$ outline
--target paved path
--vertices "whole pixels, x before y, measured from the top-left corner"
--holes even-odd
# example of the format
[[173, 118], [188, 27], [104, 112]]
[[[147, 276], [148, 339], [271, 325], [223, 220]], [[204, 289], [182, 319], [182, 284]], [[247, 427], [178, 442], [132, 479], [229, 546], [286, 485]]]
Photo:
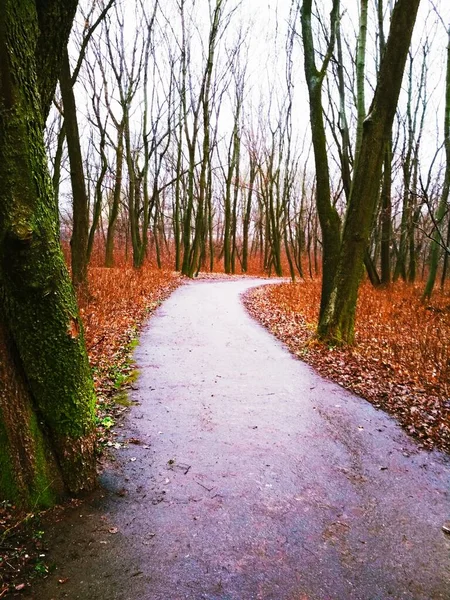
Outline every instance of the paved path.
[[59, 569], [36, 593], [36, 599], [133, 600], [319, 600], [450, 599], [450, 540], [441, 530], [442, 523], [450, 518], [450, 463], [440, 454], [421, 451], [385, 413], [318, 376], [249, 317], [239, 301], [239, 293], [262, 282], [257, 280], [191, 282], [177, 290], [162, 306], [143, 333], [136, 357], [141, 373], [133, 399], [138, 402], [124, 424], [123, 439], [137, 438], [142, 442], [117, 451], [117, 461], [102, 477], [107, 490], [90, 505], [73, 510], [66, 523], [53, 533]]

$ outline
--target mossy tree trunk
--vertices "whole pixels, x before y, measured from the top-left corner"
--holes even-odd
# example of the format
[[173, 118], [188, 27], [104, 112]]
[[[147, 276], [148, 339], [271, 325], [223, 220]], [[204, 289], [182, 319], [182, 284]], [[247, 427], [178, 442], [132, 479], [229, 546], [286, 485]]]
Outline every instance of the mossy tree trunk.
[[332, 292], [324, 312], [320, 319], [318, 333], [323, 339], [338, 343], [352, 343], [354, 336], [354, 324], [358, 291], [363, 268], [364, 253], [367, 247], [374, 209], [379, 193], [384, 152], [391, 131], [413, 29], [420, 0], [398, 0], [393, 11], [389, 36], [379, 72], [377, 84], [373, 100], [364, 124], [360, 150], [355, 166], [353, 181], [345, 222], [337, 270]]
[[[342, 182], [346, 200], [348, 203], [350, 195], [352, 178], [351, 167], [351, 153], [350, 135], [346, 113], [346, 92], [340, 21], [338, 21], [336, 28], [337, 56], [338, 58], [336, 67], [339, 96], [339, 127], [341, 135], [341, 149], [339, 153], [341, 169]], [[357, 158], [365, 115], [365, 97], [364, 93], [365, 75], [366, 36], [367, 30], [367, 0], [361, 0], [359, 33], [357, 46], [356, 69], [356, 97], [357, 119], [357, 133], [354, 153]], [[371, 284], [375, 287], [381, 284], [375, 264], [371, 256], [368, 246], [364, 254], [364, 264]]]
[[50, 505], [65, 491], [76, 493], [93, 486], [95, 478], [94, 392], [77, 305], [60, 246], [53, 190], [47, 167], [43, 136], [44, 122], [54, 92], [77, 1], [0, 0], [0, 378], [0, 497], [7, 498], [25, 506]]

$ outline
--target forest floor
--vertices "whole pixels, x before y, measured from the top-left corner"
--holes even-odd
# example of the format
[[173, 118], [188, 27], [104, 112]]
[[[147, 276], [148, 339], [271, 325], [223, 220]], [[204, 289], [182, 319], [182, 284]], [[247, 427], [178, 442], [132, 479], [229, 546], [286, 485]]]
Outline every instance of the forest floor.
[[[376, 292], [369, 286], [363, 287], [358, 314], [356, 345], [349, 349], [329, 348], [316, 342], [314, 335], [320, 291], [318, 280], [296, 284], [288, 283], [272, 286], [258, 286], [245, 295], [244, 301], [249, 312], [286, 344], [293, 353], [316, 368], [319, 373], [353, 391], [394, 415], [409, 433], [419, 438], [419, 447], [450, 449], [450, 403], [449, 399], [450, 363], [450, 296], [438, 292], [431, 303], [422, 305], [418, 291], [410, 286], [397, 285], [392, 290]], [[81, 306], [90, 358], [99, 400], [98, 421], [99, 447], [117, 449], [123, 446], [116, 439], [114, 425], [131, 410], [127, 394], [134, 386], [137, 373], [132, 356], [140, 326], [183, 280], [175, 273], [145, 269], [138, 273], [131, 269], [109, 269], [93, 268], [91, 272], [91, 295]], [[30, 581], [41, 576], [46, 577], [49, 570], [48, 547], [41, 522], [47, 517], [37, 514], [18, 514], [10, 504], [2, 503], [0, 509], [0, 598], [5, 598], [8, 588], [23, 593], [30, 589]], [[199, 279], [217, 281], [237, 279], [218, 273], [200, 275]]]
[[253, 289], [246, 295], [244, 302], [250, 313], [272, 333], [286, 344], [294, 354], [312, 366], [322, 375], [340, 384], [396, 417], [408, 433], [419, 439], [425, 448], [438, 448], [450, 453], [450, 292], [436, 291], [431, 300], [425, 303], [421, 299], [423, 285], [415, 286], [399, 283], [388, 289], [374, 289], [368, 282], [361, 287], [357, 313], [355, 343], [348, 347], [334, 347], [318, 342], [315, 335], [320, 301], [320, 280], [308, 280], [298, 283], [285, 283], [280, 285]]
[[[181, 282], [180, 276], [175, 272], [144, 268], [140, 270], [123, 267], [107, 269], [98, 267], [89, 269], [89, 296], [79, 299], [80, 309], [98, 402], [97, 411], [98, 448], [100, 456], [106, 448], [113, 445], [112, 427], [128, 409], [127, 392], [136, 376], [132, 355], [142, 323], [150, 317], [162, 302]], [[39, 578], [47, 576], [49, 569], [47, 557], [48, 549], [42, 523], [46, 513], [34, 511], [24, 513], [8, 502], [0, 502], [0, 599], [5, 598], [9, 590], [20, 592], [25, 591]], [[76, 505], [80, 502], [75, 500], [72, 504]]]
[[110, 437], [111, 446], [103, 459], [102, 487], [87, 500], [52, 512], [41, 521], [50, 552], [47, 560], [57, 565], [44, 581], [11, 594], [39, 600], [64, 599], [115, 600], [276, 600], [447, 599], [450, 580], [449, 539], [441, 529], [449, 514], [450, 467], [447, 455], [421, 448], [384, 412], [318, 375], [248, 316], [239, 294], [262, 284], [258, 279], [233, 281], [195, 281], [182, 286], [165, 301], [142, 332], [135, 356], [140, 375], [129, 386], [128, 408]]

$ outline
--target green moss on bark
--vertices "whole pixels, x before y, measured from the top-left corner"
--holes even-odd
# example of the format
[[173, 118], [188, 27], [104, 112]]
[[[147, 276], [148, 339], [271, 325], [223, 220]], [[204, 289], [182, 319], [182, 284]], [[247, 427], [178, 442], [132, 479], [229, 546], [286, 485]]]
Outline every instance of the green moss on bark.
[[352, 343], [354, 336], [354, 326], [358, 292], [363, 266], [364, 254], [368, 243], [376, 202], [379, 196], [382, 166], [386, 144], [390, 137], [405, 65], [414, 25], [420, 0], [398, 0], [392, 14], [389, 37], [381, 64], [375, 93], [368, 115], [364, 122], [362, 140], [354, 170], [353, 180], [342, 237], [342, 241], [333, 289], [326, 307], [320, 317], [318, 332], [321, 338], [332, 343]]
[[22, 494], [20, 494], [16, 482], [16, 480], [12, 463], [8, 450], [9, 447], [8, 438], [4, 425], [0, 418], [0, 449], [1, 447], [0, 456], [0, 498], [10, 500], [15, 502], [21, 498]]
[[[11, 501], [20, 506], [28, 507], [47, 508], [53, 505], [61, 498], [63, 490], [59, 476], [58, 471], [51, 472], [50, 466], [53, 462], [53, 458], [49, 455], [49, 451], [38, 425], [36, 416], [32, 413], [29, 434], [30, 443], [28, 450], [28, 458], [31, 463], [32, 476], [27, 477], [27, 481], [17, 477], [12, 456], [18, 449], [11, 447], [9, 438], [2, 420], [0, 420], [0, 442], [1, 446], [0, 459], [0, 498]], [[23, 485], [18, 485], [19, 480]]]
[[[51, 490], [47, 457], [47, 441], [56, 455], [67, 489], [73, 493], [93, 486], [95, 480], [94, 413], [95, 395], [76, 301], [60, 247], [53, 189], [49, 175], [42, 131], [44, 124], [39, 88], [35, 54], [42, 24], [37, 17], [35, 0], [5, 0], [0, 16], [0, 315], [14, 346], [15, 361], [25, 377], [31, 401], [29, 409], [39, 415], [39, 424], [35, 416], [28, 422], [33, 442], [31, 449], [35, 469], [31, 495], [49, 503], [53, 500], [45, 490]], [[58, 3], [51, 1], [38, 4], [40, 19], [45, 11]], [[64, 48], [67, 38], [54, 42]], [[53, 29], [48, 35], [63, 35]], [[37, 432], [45, 432], [45, 439]], [[21, 464], [30, 465], [24, 459]]]
[[53, 457], [49, 456], [50, 452], [39, 427], [36, 415], [32, 412], [30, 422], [30, 429], [34, 442], [34, 479], [31, 491], [31, 503], [41, 508], [47, 508], [55, 504], [62, 496], [63, 490], [60, 484], [59, 474], [52, 472], [49, 467], [52, 463]]

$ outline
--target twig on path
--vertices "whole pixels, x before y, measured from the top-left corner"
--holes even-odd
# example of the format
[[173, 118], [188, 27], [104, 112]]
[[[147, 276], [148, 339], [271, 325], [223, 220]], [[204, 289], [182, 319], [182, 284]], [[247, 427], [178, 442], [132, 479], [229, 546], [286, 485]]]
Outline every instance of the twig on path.
[[196, 482], [197, 484], [209, 492], [211, 492], [214, 488], [216, 486], [214, 486], [210, 488], [207, 487], [201, 483], [197, 481]]

